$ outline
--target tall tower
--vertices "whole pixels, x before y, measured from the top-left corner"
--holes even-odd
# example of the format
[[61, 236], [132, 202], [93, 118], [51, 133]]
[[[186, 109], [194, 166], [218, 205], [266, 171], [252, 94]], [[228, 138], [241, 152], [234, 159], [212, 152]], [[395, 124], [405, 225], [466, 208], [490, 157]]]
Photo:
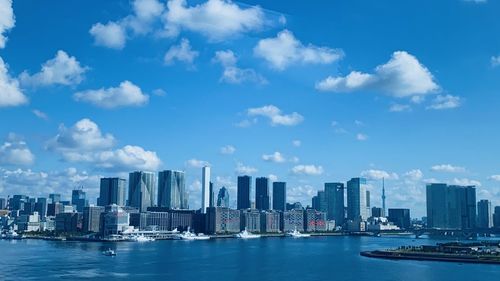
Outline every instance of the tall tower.
[[202, 202], [201, 211], [202, 213], [206, 213], [206, 208], [210, 207], [210, 167], [205, 165], [202, 169]]
[[386, 202], [385, 187], [385, 178], [383, 178], [382, 195], [382, 204], [383, 214], [381, 215], [386, 216], [386, 204], [385, 200]]

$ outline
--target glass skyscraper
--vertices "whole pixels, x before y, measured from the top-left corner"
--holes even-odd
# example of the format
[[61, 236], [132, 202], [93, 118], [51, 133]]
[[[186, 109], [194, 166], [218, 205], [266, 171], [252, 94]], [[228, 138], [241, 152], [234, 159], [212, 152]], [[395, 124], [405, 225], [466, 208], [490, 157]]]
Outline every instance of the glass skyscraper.
[[246, 176], [238, 176], [237, 183], [237, 208], [238, 210], [251, 208], [250, 196], [252, 188], [252, 176], [248, 176], [244, 175]]
[[335, 220], [337, 225], [342, 225], [344, 221], [345, 216], [344, 201], [344, 183], [325, 183], [324, 187], [326, 208], [327, 209], [319, 211], [327, 211], [327, 220]]
[[188, 195], [186, 191], [185, 184], [185, 173], [181, 171], [164, 170], [166, 171], [159, 172], [158, 181], [158, 206], [173, 209], [188, 209]]
[[369, 209], [367, 200], [366, 195], [366, 178], [353, 178], [347, 182], [347, 219], [352, 220], [357, 220], [359, 219], [364, 220], [368, 219], [369, 213]]
[[152, 207], [156, 206], [157, 198], [157, 192], [156, 177], [154, 173], [150, 172], [140, 171], [129, 173], [129, 175], [128, 205], [137, 208], [141, 212], [145, 212], [148, 207]]
[[76, 206], [77, 213], [78, 212], [82, 213], [84, 209], [84, 207], [88, 206], [88, 201], [86, 198], [86, 192], [85, 192], [81, 189], [76, 189], [72, 191], [72, 195], [71, 204], [75, 206]]
[[125, 206], [126, 198], [126, 180], [119, 178], [101, 178], [100, 183], [100, 196], [97, 200], [98, 206], [105, 206], [113, 204], [120, 206]]
[[260, 178], [256, 178], [256, 196], [255, 194], [256, 209], [261, 210], [269, 210], [270, 208], [269, 183], [269, 179], [265, 177], [258, 177]]
[[285, 211], [286, 209], [286, 182], [273, 182], [273, 202], [272, 209], [275, 210]]
[[225, 207], [229, 208], [229, 193], [227, 189], [224, 186], [219, 190], [218, 194], [217, 203], [217, 207]]

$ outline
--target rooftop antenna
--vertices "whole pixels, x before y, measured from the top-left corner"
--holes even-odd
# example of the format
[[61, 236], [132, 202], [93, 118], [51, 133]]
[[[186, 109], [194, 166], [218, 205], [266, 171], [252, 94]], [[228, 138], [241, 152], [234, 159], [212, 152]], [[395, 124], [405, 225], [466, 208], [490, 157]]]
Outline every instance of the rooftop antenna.
[[382, 203], [383, 213], [384, 217], [386, 213], [386, 204], [385, 199], [386, 201], [385, 188], [385, 178], [383, 178], [382, 195]]

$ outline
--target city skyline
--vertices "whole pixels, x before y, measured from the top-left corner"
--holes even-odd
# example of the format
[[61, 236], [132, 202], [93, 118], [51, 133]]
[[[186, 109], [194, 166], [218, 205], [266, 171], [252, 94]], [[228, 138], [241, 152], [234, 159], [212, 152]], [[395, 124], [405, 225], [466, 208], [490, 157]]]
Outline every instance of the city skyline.
[[[286, 182], [288, 202], [300, 202], [305, 206], [328, 183], [345, 182], [354, 177], [365, 177], [371, 196], [370, 206], [382, 207], [382, 179], [385, 178], [386, 208], [410, 208], [414, 216], [425, 216], [426, 184], [440, 182], [452, 185], [476, 185], [478, 200], [489, 199], [494, 207], [500, 205], [500, 166], [495, 158], [500, 136], [494, 129], [498, 118], [500, 37], [495, 18], [500, 3], [456, 0], [401, 3], [394, 1], [348, 5], [340, 1], [319, 1], [314, 5], [273, 1], [191, 1], [109, 1], [32, 3], [0, 1], [0, 9], [6, 20], [0, 26], [0, 119], [10, 121], [0, 123], [0, 197], [17, 194], [41, 195], [58, 192], [70, 199], [73, 188], [83, 185], [88, 198], [98, 198], [100, 178], [129, 178], [129, 171], [150, 171], [156, 173], [168, 169], [184, 171], [186, 192], [192, 195], [184, 204], [198, 208], [201, 204], [203, 181], [200, 169], [208, 164], [215, 191], [226, 186], [232, 205], [236, 200], [237, 176], [268, 177], [271, 182]], [[187, 18], [174, 17], [173, 7], [190, 14]], [[67, 16], [68, 11], [80, 10], [79, 20]], [[237, 15], [223, 25], [219, 22], [225, 15]], [[209, 9], [210, 5], [219, 5], [218, 13]], [[450, 21], [442, 21], [444, 10]], [[283, 53], [272, 52], [277, 48], [283, 49]]]

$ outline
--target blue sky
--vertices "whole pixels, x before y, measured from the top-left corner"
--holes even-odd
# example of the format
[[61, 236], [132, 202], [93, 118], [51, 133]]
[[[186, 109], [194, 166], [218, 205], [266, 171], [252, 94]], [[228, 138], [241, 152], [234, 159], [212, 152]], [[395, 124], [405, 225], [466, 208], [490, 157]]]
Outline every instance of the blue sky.
[[310, 197], [328, 181], [345, 181], [352, 177], [364, 176], [369, 179], [373, 205], [380, 205], [381, 178], [386, 177], [387, 207], [409, 207], [416, 216], [425, 215], [425, 183], [437, 181], [478, 186], [478, 199], [489, 199], [500, 205], [500, 171], [497, 153], [500, 135], [497, 131], [500, 82], [500, 4], [496, 1], [297, 1], [255, 1], [235, 2], [218, 0], [202, 1], [161, 0], [81, 1], [20, 1], [0, 0], [0, 169], [0, 197], [20, 193], [39, 196], [53, 191], [68, 195], [73, 187], [83, 184], [92, 199], [97, 196], [99, 176], [124, 176], [132, 170], [182, 169], [187, 173], [191, 207], [199, 208], [201, 195], [201, 166], [209, 162], [217, 188], [227, 186], [234, 205], [236, 175], [246, 173], [288, 182], [289, 200], [310, 204]]

